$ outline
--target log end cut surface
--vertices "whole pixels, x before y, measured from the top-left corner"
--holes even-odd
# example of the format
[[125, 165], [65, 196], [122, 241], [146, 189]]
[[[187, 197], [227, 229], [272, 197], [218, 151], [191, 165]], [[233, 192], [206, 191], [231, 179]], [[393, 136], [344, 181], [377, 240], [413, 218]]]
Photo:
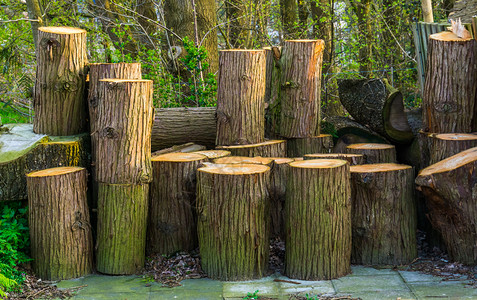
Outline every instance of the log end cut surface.
[[101, 79], [98, 81], [103, 82], [119, 83], [128, 82], [153, 82], [152, 80], [142, 79]]
[[360, 149], [369, 150], [367, 149], [373, 150], [390, 149], [396, 147], [393, 145], [386, 144], [368, 143], [361, 143], [357, 144], [353, 144], [348, 146], [347, 148], [354, 149]]
[[389, 172], [408, 169], [412, 168], [411, 166], [407, 165], [391, 163], [382, 163], [380, 164], [368, 164], [351, 166], [349, 170], [353, 173], [368, 173], [385, 172]]
[[210, 159], [214, 159], [223, 157], [230, 156], [231, 152], [230, 151], [222, 150], [206, 150], [202, 151], [197, 151], [193, 153], [204, 155], [208, 158]]
[[73, 34], [86, 33], [86, 30], [80, 29], [81, 28], [69, 27], [42, 27], [38, 28], [39, 31], [57, 34]]
[[446, 140], [460, 141], [471, 140], [477, 140], [477, 134], [457, 133], [448, 133], [444, 134], [439, 134], [435, 136], [437, 139]]
[[207, 156], [205, 155], [194, 153], [186, 153], [179, 152], [175, 153], [169, 153], [153, 157], [151, 160], [153, 162], [188, 162], [202, 160], [207, 158]]
[[453, 170], [470, 163], [477, 160], [477, 147], [464, 151], [459, 153], [455, 155], [438, 162], [420, 171], [418, 177], [427, 176], [438, 173], [442, 173], [447, 172]]
[[333, 159], [352, 158], [359, 158], [364, 156], [361, 154], [354, 154], [334, 153], [318, 153], [316, 154], [308, 154], [304, 155], [304, 157], [306, 160], [317, 159], [322, 159], [324, 158], [329, 159]]
[[51, 168], [43, 170], [31, 172], [32, 173], [27, 174], [28, 177], [44, 177], [62, 175], [79, 171], [83, 170], [85, 168], [79, 167], [58, 167], [56, 168]]
[[472, 38], [464, 39], [459, 37], [453, 33], [451, 32], [446, 31], [442, 32], [430, 35], [429, 38], [434, 40], [451, 42], [460, 41], [468, 41], [474, 39]]
[[275, 157], [273, 157], [269, 159], [272, 159], [275, 164], [285, 164], [290, 163], [296, 160], [292, 158]]
[[230, 157], [225, 157], [216, 159], [215, 158], [214, 163], [219, 164], [258, 164], [267, 165], [271, 163], [273, 159], [261, 157], [250, 157], [232, 156], [228, 156]]
[[270, 140], [260, 143], [243, 145], [239, 145], [223, 146], [218, 146], [222, 149], [235, 149], [248, 148], [252, 148], [261, 146], [265, 146], [270, 145], [277, 144], [285, 142], [285, 140]]
[[348, 163], [347, 162], [347, 161], [335, 159], [318, 159], [314, 160], [309, 160], [297, 161], [290, 163], [290, 167], [303, 168], [323, 169], [326, 168], [334, 168], [342, 166]]
[[246, 175], [262, 173], [266, 172], [271, 169], [267, 166], [259, 164], [225, 164], [227, 165], [219, 164], [212, 164], [198, 169], [198, 171], [216, 174], [231, 175]]

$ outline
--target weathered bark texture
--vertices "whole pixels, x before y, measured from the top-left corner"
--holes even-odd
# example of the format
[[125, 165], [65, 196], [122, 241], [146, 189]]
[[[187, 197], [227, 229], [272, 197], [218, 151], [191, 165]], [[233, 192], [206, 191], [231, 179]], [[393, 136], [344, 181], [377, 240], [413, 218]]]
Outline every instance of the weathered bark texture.
[[87, 204], [87, 169], [80, 167], [61, 167], [32, 172], [27, 175], [30, 238], [31, 246], [31, 255], [33, 259], [33, 268], [36, 275], [44, 280], [61, 280], [81, 277], [91, 273], [93, 266], [93, 243], [89, 212]]
[[272, 158], [254, 157], [231, 156], [230, 156], [219, 158], [212, 161], [216, 164], [261, 164], [269, 166], [271, 166], [273, 160]]
[[231, 154], [231, 152], [230, 151], [222, 150], [206, 150], [202, 151], [198, 151], [192, 152], [199, 154], [204, 155], [209, 159], [215, 159], [230, 156]]
[[262, 143], [254, 144], [243, 145], [225, 146], [218, 146], [217, 149], [220, 149], [230, 151], [232, 155], [237, 156], [242, 156], [253, 157], [257, 156], [268, 157], [287, 157], [287, 142], [284, 140], [268, 140]]
[[198, 233], [202, 268], [210, 278], [221, 280], [246, 280], [263, 277], [267, 271], [269, 251], [269, 202], [268, 185], [270, 168], [266, 166], [253, 164], [241, 164], [222, 167], [203, 167], [198, 170], [197, 197]]
[[411, 263], [417, 256], [417, 242], [416, 238], [417, 222], [416, 205], [414, 195], [414, 171], [411, 166], [394, 164], [373, 164], [367, 165], [351, 166], [352, 208], [352, 257], [351, 262], [355, 264], [372, 265], [403, 265]]
[[378, 79], [348, 79], [338, 81], [340, 101], [352, 117], [358, 122], [363, 125], [369, 126], [371, 129], [392, 141], [398, 143], [409, 143], [413, 138], [412, 131], [408, 123], [406, 115], [404, 111], [403, 98], [401, 92], [395, 89], [384, 80]]
[[284, 42], [280, 63], [281, 63], [283, 70], [281, 78], [281, 89], [280, 93], [281, 101], [281, 110], [280, 135], [287, 138], [298, 138], [311, 137], [320, 134], [320, 102], [322, 63], [324, 44], [324, 40], [292, 40]]
[[264, 50], [225, 50], [220, 51], [217, 99], [217, 145], [237, 145], [252, 144], [264, 142], [265, 112], [265, 95], [266, 59]]
[[322, 134], [312, 137], [288, 139], [287, 142], [287, 155], [290, 157], [301, 157], [306, 154], [323, 153], [330, 153], [333, 149], [333, 139], [331, 135], [327, 134]]
[[334, 153], [328, 153], [324, 154], [307, 154], [303, 156], [304, 160], [321, 159], [338, 159], [348, 161], [348, 162], [351, 166], [364, 164], [364, 156], [361, 154], [354, 154]]
[[476, 107], [477, 73], [477, 41], [473, 39], [461, 39], [450, 32], [443, 32], [430, 35], [428, 45], [428, 57], [422, 107], [423, 107], [424, 131], [435, 133], [468, 133], [477, 129]]
[[267, 47], [264, 48], [266, 56], [266, 86], [265, 101], [267, 105], [265, 112], [265, 136], [270, 139], [276, 139], [280, 138], [280, 113], [281, 109], [280, 98], [280, 84], [281, 70], [282, 70], [280, 61], [281, 53], [281, 47]]
[[172, 147], [159, 150], [152, 153], [152, 157], [169, 153], [173, 153], [177, 152], [188, 153], [205, 150], [206, 148], [205, 146], [199, 145], [192, 143], [187, 143], [185, 144], [172, 146]]
[[364, 143], [362, 144], [352, 144], [346, 148], [349, 154], [363, 154], [364, 158], [366, 164], [387, 163], [397, 163], [396, 156], [396, 151], [394, 145], [382, 144]]
[[64, 27], [39, 27], [38, 32], [38, 46], [36, 50], [37, 66], [33, 105], [35, 113], [33, 123], [34, 132], [48, 135], [59, 136], [80, 134], [86, 131], [87, 112], [84, 97], [87, 58], [86, 49], [86, 31], [78, 28]]
[[147, 253], [170, 255], [180, 251], [191, 251], [197, 247], [197, 232], [195, 207], [196, 197], [196, 172], [200, 164], [208, 159], [205, 155], [190, 153], [171, 153], [157, 156], [152, 159], [153, 173], [153, 181], [151, 185], [149, 209], [149, 215], [147, 239]]
[[274, 157], [270, 175], [270, 185], [269, 189], [270, 197], [270, 206], [271, 228], [271, 238], [279, 237], [285, 240], [285, 212], [284, 214], [286, 191], [286, 185], [288, 176], [289, 164], [295, 160], [291, 158], [275, 158]]
[[98, 116], [96, 126], [96, 132], [92, 134], [92, 138], [97, 146], [95, 156], [97, 160], [96, 167], [97, 182], [108, 183], [133, 184], [143, 184], [152, 181], [151, 162], [151, 131], [153, 119], [152, 90], [152, 80], [106, 79], [102, 79], [100, 82], [99, 91]]
[[477, 134], [465, 134], [451, 133], [449, 134], [428, 135], [429, 141], [430, 164], [434, 164], [444, 159], [454, 155], [460, 152], [477, 146]]
[[477, 197], [475, 191], [477, 186], [475, 178], [477, 177], [477, 148], [472, 148], [445, 159], [422, 170], [420, 172], [415, 182], [419, 185], [425, 197], [429, 212], [428, 216], [434, 228], [441, 232], [447, 250], [451, 259], [465, 264], [474, 265], [477, 263], [477, 246], [475, 242], [477, 239]]
[[[27, 199], [27, 187], [25, 174], [34, 171], [63, 166], [74, 166], [87, 167], [90, 165], [89, 154], [89, 138], [88, 134], [83, 134], [75, 136], [59, 137], [50, 138], [46, 136], [38, 135], [33, 135], [32, 124], [12, 124], [8, 126], [9, 130], [8, 133], [0, 134], [0, 201], [15, 201]], [[33, 140], [30, 143], [30, 138], [24, 136], [24, 131], [28, 131], [28, 136], [32, 136]], [[12, 144], [22, 145], [24, 145], [16, 148]]]
[[286, 227], [285, 272], [288, 277], [305, 280], [327, 280], [345, 275], [350, 272], [351, 238], [351, 198], [349, 164], [341, 160], [308, 160], [291, 162], [287, 184], [285, 207]]
[[114, 184], [98, 183], [98, 220], [96, 254], [96, 267], [97, 271], [105, 274], [117, 275], [126, 274], [133, 274], [143, 268], [145, 259], [146, 229], [147, 225], [149, 184], [138, 185], [132, 184]]
[[151, 145], [152, 151], [156, 151], [165, 148], [180, 144], [191, 142], [206, 146], [208, 148], [214, 148], [216, 139], [217, 128], [216, 115], [216, 111], [215, 107], [183, 107], [179, 108], [166, 108], [156, 109], [152, 132]]

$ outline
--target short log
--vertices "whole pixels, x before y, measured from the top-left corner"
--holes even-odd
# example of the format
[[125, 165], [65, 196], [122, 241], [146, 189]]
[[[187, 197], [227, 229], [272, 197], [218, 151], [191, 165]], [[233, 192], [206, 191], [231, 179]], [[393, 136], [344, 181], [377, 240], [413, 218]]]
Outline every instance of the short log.
[[327, 134], [322, 134], [317, 136], [304, 138], [296, 138], [287, 140], [287, 155], [290, 157], [298, 157], [302, 156], [306, 154], [321, 153], [330, 153], [333, 149], [333, 139], [331, 135]]
[[410, 166], [391, 163], [384, 164], [372, 164], [351, 166], [352, 213], [352, 254], [351, 262], [355, 264], [372, 265], [399, 265], [411, 263], [417, 256], [417, 242], [416, 238], [417, 222], [416, 206], [414, 194], [414, 169]]
[[269, 252], [269, 203], [268, 184], [270, 168], [266, 166], [257, 164], [236, 164], [232, 165], [203, 167], [198, 169], [197, 209], [198, 215], [198, 234], [202, 268], [210, 278], [221, 280], [246, 280], [263, 277], [267, 271]]
[[354, 154], [334, 153], [319, 153], [315, 154], [307, 154], [303, 156], [304, 160], [321, 159], [339, 159], [343, 160], [348, 161], [351, 166], [364, 164], [364, 156], [361, 154]]
[[93, 243], [89, 212], [87, 204], [87, 169], [80, 167], [59, 167], [32, 172], [27, 175], [30, 238], [31, 246], [31, 255], [33, 259], [33, 268], [36, 275], [44, 280], [59, 280], [70, 279], [84, 276], [92, 272], [93, 264]]
[[192, 153], [194, 153], [204, 155], [209, 159], [211, 160], [219, 158], [226, 157], [231, 155], [231, 153], [230, 151], [222, 150], [204, 150], [202, 151], [196, 151]]
[[477, 146], [477, 134], [450, 133], [446, 134], [428, 135], [429, 139], [429, 143], [430, 164], [434, 164], [444, 159], [454, 155], [460, 152]]
[[385, 144], [365, 143], [359, 144], [353, 144], [347, 147], [347, 153], [352, 154], [363, 154], [366, 164], [385, 163], [396, 163], [396, 151], [394, 145]]
[[328, 160], [321, 159], [291, 162], [287, 184], [285, 208], [286, 224], [285, 272], [288, 277], [305, 280], [327, 280], [345, 275], [350, 272], [351, 238], [351, 198], [349, 164], [342, 160]]
[[268, 140], [262, 143], [254, 144], [243, 145], [223, 146], [217, 146], [216, 148], [218, 149], [230, 151], [232, 155], [237, 156], [242, 156], [253, 157], [257, 156], [266, 157], [287, 157], [287, 150], [286, 146], [287, 144], [285, 140]]

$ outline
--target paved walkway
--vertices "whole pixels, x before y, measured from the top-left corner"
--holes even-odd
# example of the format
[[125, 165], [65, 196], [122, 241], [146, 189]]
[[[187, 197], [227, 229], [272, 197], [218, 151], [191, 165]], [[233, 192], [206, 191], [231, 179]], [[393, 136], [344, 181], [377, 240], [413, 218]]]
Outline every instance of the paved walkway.
[[[143, 278], [136, 276], [115, 276], [93, 275], [74, 280], [62, 281], [57, 284], [59, 288], [69, 288], [83, 286], [73, 299], [114, 299], [118, 300], [149, 299], [211, 300], [215, 299], [238, 300], [258, 290], [258, 296], [265, 296], [282, 300], [288, 299], [290, 294], [311, 295], [350, 295], [366, 300], [403, 299], [477, 299], [477, 289], [470, 287], [466, 287], [467, 281], [463, 279], [459, 281], [444, 281], [440, 278], [416, 272], [404, 271], [397, 271], [389, 269], [377, 269], [359, 266], [352, 266], [352, 274], [335, 280], [325, 281], [300, 281], [287, 278], [279, 275], [275, 275], [258, 280], [243, 282], [222, 282], [209, 279], [191, 279], [182, 281], [182, 286], [171, 288], [163, 287], [156, 282], [149, 283]], [[301, 284], [294, 284], [274, 281], [274, 279], [292, 280]]]

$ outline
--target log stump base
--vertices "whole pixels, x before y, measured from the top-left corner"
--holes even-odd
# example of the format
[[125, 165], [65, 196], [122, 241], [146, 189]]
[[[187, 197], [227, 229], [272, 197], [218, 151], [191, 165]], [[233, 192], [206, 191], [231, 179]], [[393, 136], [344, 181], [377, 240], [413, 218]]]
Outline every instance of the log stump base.
[[363, 154], [364, 158], [366, 164], [385, 163], [396, 163], [396, 153], [395, 146], [387, 144], [363, 143], [358, 144], [352, 144], [346, 148], [348, 154]]

